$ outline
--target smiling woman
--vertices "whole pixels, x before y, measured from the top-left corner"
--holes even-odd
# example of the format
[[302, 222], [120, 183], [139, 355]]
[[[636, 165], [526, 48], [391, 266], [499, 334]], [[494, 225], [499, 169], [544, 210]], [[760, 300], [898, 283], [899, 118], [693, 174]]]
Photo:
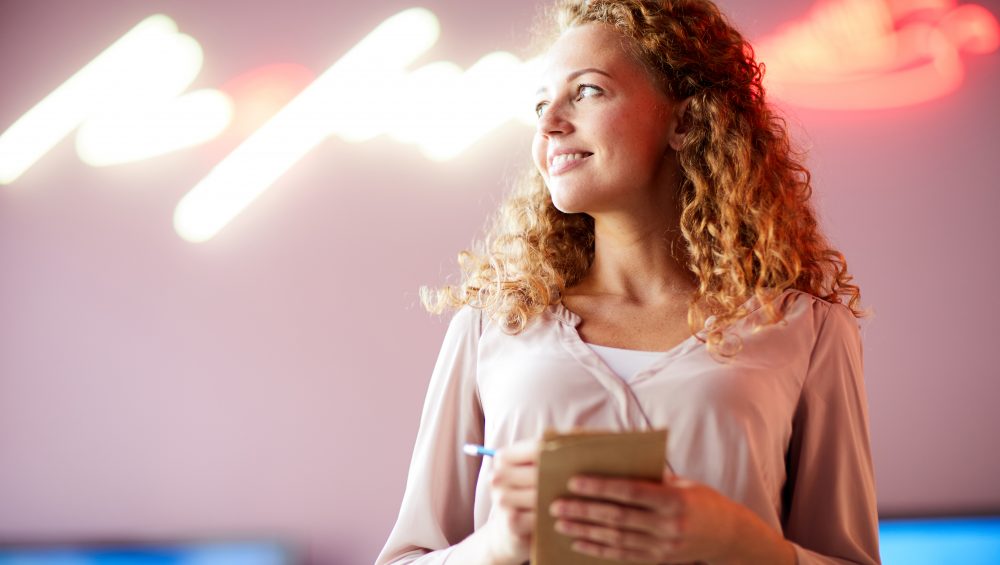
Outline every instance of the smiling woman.
[[621, 36], [610, 26], [591, 24], [568, 29], [548, 51], [547, 83], [539, 92], [541, 99], [536, 106], [538, 122], [533, 148], [535, 165], [548, 189], [555, 207], [563, 213], [587, 213], [593, 217], [602, 217], [597, 212], [620, 211], [627, 214], [637, 214], [644, 210], [659, 215], [660, 210], [675, 207], [676, 194], [661, 188], [677, 185], [678, 165], [676, 158], [668, 158], [668, 149], [679, 150], [683, 137], [679, 124], [687, 103], [675, 103], [652, 81], [644, 68], [621, 48]]
[[[423, 293], [430, 310], [458, 307], [431, 378], [399, 519], [376, 563], [522, 563], [528, 559], [539, 512], [549, 512], [584, 564], [596, 558], [645, 563], [741, 563], [786, 564], [879, 563], [877, 515], [857, 317], [859, 296], [842, 255], [821, 236], [810, 202], [810, 175], [791, 150], [785, 126], [765, 102], [760, 69], [748, 44], [708, 0], [590, 0], [559, 4], [559, 32], [546, 53], [536, 105], [538, 120], [533, 145], [534, 172], [508, 197], [480, 249], [459, 255], [464, 274], [461, 285]], [[537, 509], [539, 439], [545, 430], [644, 430], [668, 428], [668, 471], [659, 482], [578, 476], [567, 485], [574, 496]], [[480, 461], [460, 453], [465, 443], [495, 447], [497, 456]]]

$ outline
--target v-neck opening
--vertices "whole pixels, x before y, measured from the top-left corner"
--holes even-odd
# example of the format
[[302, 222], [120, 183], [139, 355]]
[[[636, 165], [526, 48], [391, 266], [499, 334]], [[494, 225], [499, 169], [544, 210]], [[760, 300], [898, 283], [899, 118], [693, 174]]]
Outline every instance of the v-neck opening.
[[[566, 334], [569, 338], [568, 345], [578, 359], [588, 365], [599, 367], [603, 372], [612, 377], [631, 392], [631, 387], [638, 383], [646, 380], [677, 358], [695, 349], [698, 345], [704, 343], [698, 336], [706, 333], [706, 329], [711, 323], [715, 316], [709, 316], [705, 321], [704, 328], [686, 338], [666, 351], [658, 352], [660, 356], [649, 365], [628, 379], [619, 375], [585, 342], [577, 329], [582, 322], [582, 318], [567, 307], [561, 302], [551, 305], [552, 311], [556, 318], [568, 326]], [[738, 322], [747, 319], [762, 306], [754, 294], [740, 306], [746, 309], [746, 314]]]
[[592, 350], [586, 341], [584, 341], [577, 328], [582, 322], [582, 318], [560, 302], [552, 305], [558, 318], [568, 326], [567, 335], [571, 336], [575, 351], [579, 353], [585, 352], [583, 356], [597, 361], [602, 368], [626, 385], [632, 384], [644, 377], [654, 369], [658, 369], [666, 362], [690, 350], [695, 343], [700, 343], [697, 333], [690, 335], [686, 338], [665, 351], [641, 351], [645, 353], [654, 353], [659, 356], [649, 365], [634, 375], [628, 380], [614, 372], [597, 353]]

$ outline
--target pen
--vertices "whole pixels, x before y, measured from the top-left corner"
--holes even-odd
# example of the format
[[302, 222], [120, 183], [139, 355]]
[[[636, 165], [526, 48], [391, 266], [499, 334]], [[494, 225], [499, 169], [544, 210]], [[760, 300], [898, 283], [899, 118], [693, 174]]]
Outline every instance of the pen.
[[471, 444], [464, 444], [462, 451], [466, 454], [472, 456], [480, 456], [493, 457], [495, 454], [495, 450], [487, 448], [481, 445]]

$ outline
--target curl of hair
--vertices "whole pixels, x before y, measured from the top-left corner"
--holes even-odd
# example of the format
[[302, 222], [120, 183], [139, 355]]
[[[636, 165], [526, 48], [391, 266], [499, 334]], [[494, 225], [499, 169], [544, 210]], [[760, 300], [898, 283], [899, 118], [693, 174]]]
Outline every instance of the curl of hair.
[[[743, 304], [755, 296], [766, 313], [765, 325], [781, 321], [772, 301], [787, 288], [797, 289], [833, 303], [845, 303], [858, 318], [866, 315], [860, 308], [860, 290], [848, 272], [846, 260], [821, 234], [811, 200], [811, 176], [791, 146], [785, 122], [766, 103], [762, 82], [764, 67], [755, 61], [752, 47], [709, 0], [567, 0], [556, 6], [558, 31], [593, 22], [609, 25], [628, 40], [625, 44], [674, 100], [690, 99], [686, 117], [687, 132], [678, 156], [684, 179], [678, 191], [683, 209], [679, 225], [686, 245], [688, 266], [699, 283], [688, 307], [688, 324], [694, 335], [712, 315], [705, 340], [711, 348], [724, 342], [723, 329], [747, 314]], [[586, 214], [567, 214], [556, 209], [538, 172], [531, 173], [515, 188], [498, 211], [482, 243], [458, 256], [463, 278], [460, 285], [420, 290], [425, 307], [432, 312], [468, 305], [482, 309], [511, 333], [517, 333], [585, 275], [594, 257], [594, 223]]]

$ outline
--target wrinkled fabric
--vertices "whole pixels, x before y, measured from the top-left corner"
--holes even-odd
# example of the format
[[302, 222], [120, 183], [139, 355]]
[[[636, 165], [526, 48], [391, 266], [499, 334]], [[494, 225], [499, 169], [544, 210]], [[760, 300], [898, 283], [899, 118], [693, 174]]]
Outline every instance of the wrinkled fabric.
[[491, 458], [471, 458], [460, 451], [465, 442], [500, 448], [522, 439], [539, 437], [547, 429], [641, 430], [668, 428], [667, 467], [679, 476], [704, 483], [755, 512], [763, 521], [793, 543], [799, 564], [879, 564], [878, 521], [860, 337], [856, 320], [848, 308], [790, 289], [776, 301], [785, 321], [753, 330], [766, 314], [755, 300], [748, 301], [749, 315], [728, 328], [725, 343], [739, 349], [731, 358], [713, 353], [694, 335], [665, 353], [627, 383], [610, 370], [575, 331], [582, 319], [560, 304], [551, 306], [518, 335], [509, 335], [474, 308], [462, 308], [451, 321], [428, 388], [399, 516], [376, 564], [445, 564], [451, 547], [485, 524], [490, 514]]

